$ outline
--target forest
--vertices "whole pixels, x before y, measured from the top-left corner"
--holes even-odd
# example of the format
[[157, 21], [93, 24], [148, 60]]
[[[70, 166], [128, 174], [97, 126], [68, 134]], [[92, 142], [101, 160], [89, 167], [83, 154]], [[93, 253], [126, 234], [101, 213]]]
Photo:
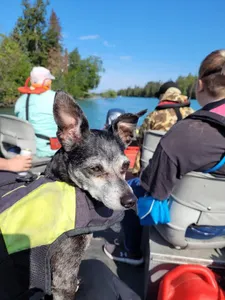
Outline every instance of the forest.
[[15, 22], [15, 26], [10, 34], [6, 36], [0, 33], [0, 104], [5, 106], [13, 104], [19, 96], [18, 87], [23, 86], [25, 81], [28, 77], [33, 66], [43, 66], [49, 68], [56, 78], [53, 84], [53, 89], [62, 89], [73, 95], [76, 98], [84, 98], [89, 96], [89, 90], [95, 89], [100, 82], [101, 74], [104, 70], [102, 60], [98, 57], [94, 56], [90, 56], [83, 59], [80, 54], [77, 48], [69, 52], [63, 45], [63, 36], [59, 18], [53, 8], [49, 20], [47, 17], [47, 8], [50, 1], [40, 0], [36, 0], [33, 5], [30, 0], [23, 0], [21, 4], [23, 8], [23, 13]]
[[[136, 86], [133, 88], [129, 87], [126, 89], [122, 89], [117, 92], [118, 95], [132, 97], [154, 97], [156, 92], [158, 91], [160, 86], [162, 85], [162, 81], [150, 81], [143, 87]], [[193, 99], [195, 99], [195, 88], [194, 90], [195, 83], [198, 77], [191, 74], [186, 75], [188, 76], [179, 76], [176, 80], [177, 83], [183, 95], [187, 95], [189, 97]]]

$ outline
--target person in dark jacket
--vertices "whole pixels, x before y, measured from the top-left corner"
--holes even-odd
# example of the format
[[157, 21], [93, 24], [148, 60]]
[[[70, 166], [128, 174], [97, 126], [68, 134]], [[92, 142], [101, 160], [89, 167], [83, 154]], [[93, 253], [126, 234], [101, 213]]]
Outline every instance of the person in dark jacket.
[[[200, 66], [196, 88], [196, 97], [202, 108], [197, 113], [206, 117], [202, 119], [196, 118], [190, 118], [190, 116], [174, 125], [161, 140], [153, 156], [148, 165], [142, 172], [140, 177], [141, 181], [141, 185], [144, 189], [143, 194], [147, 192], [150, 197], [156, 201], [163, 201], [169, 198], [173, 188], [180, 179], [187, 173], [192, 171], [203, 172], [210, 169], [220, 162], [224, 155], [225, 149], [224, 126], [213, 124], [208, 120], [213, 119], [219, 119], [225, 126], [225, 50], [217, 50], [208, 55], [203, 61]], [[125, 233], [125, 244], [105, 244], [104, 251], [111, 259], [136, 265], [141, 264], [143, 260], [140, 249], [142, 228], [140, 224], [139, 220], [134, 211], [130, 211], [130, 216], [124, 218], [123, 224]], [[212, 175], [219, 176], [225, 176], [225, 167], [224, 165]]]

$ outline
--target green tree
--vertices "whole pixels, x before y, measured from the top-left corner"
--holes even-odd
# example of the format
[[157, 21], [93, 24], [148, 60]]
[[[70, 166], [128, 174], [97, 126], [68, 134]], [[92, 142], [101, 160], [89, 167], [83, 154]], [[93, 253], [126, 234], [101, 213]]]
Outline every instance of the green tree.
[[50, 17], [49, 28], [47, 32], [46, 33], [46, 42], [48, 54], [48, 67], [56, 76], [60, 74], [60, 73], [63, 68], [63, 58], [62, 54], [63, 48], [61, 44], [62, 35], [61, 34], [61, 27], [59, 19], [56, 14], [54, 10], [53, 9]]
[[97, 87], [100, 81], [100, 73], [104, 71], [101, 59], [95, 56], [91, 56], [85, 59], [81, 59], [78, 49], [74, 49], [69, 55], [69, 63], [68, 72], [65, 76], [66, 84], [66, 90], [74, 96], [74, 97], [81, 98], [88, 96], [88, 91], [93, 89]]
[[61, 51], [62, 49], [61, 41], [62, 39], [62, 32], [61, 34], [62, 29], [60, 23], [60, 21], [56, 14], [54, 10], [52, 10], [49, 23], [49, 28], [47, 32], [46, 33], [46, 37], [48, 41], [48, 44], [49, 48], [59, 48]]
[[81, 59], [79, 52], [77, 48], [75, 48], [69, 55], [69, 66], [68, 71], [69, 71], [73, 70], [78, 69], [79, 65], [80, 65]]
[[160, 87], [162, 83], [160, 82], [155, 82], [151, 81], [147, 83], [144, 88], [145, 94], [144, 92], [146, 98], [147, 97], [155, 97], [155, 93], [159, 90], [159, 86]]
[[46, 19], [46, 9], [49, 3], [49, 0], [22, 0], [23, 11], [22, 16], [18, 18], [16, 25], [10, 37], [1, 37], [0, 46], [0, 58], [1, 80], [0, 101], [9, 101], [14, 100], [18, 95], [17, 88], [22, 85], [30, 72], [31, 68], [35, 65], [41, 65], [49, 68], [56, 77], [56, 79], [53, 83], [53, 89], [62, 89], [70, 93], [75, 97], [82, 98], [89, 96], [89, 91], [97, 87], [101, 78], [101, 74], [104, 70], [102, 60], [98, 57], [92, 56], [82, 59], [77, 48], [70, 53], [62, 48], [62, 37], [60, 21], [53, 9], [48, 23]]
[[48, 52], [46, 38], [46, 8], [49, 3], [48, 0], [44, 1], [45, 0], [36, 0], [33, 6], [29, 0], [22, 0], [23, 11], [23, 15], [19, 18], [13, 31], [12, 36], [19, 44], [22, 50], [28, 54], [33, 65], [47, 65]]
[[[122, 89], [118, 91], [118, 95], [132, 97], [132, 96], [137, 97], [155, 97], [155, 94], [159, 89], [163, 82], [159, 81], [151, 81], [146, 84], [144, 88], [143, 88], [136, 86], [133, 89], [129, 87], [126, 89]], [[195, 93], [194, 86], [197, 79], [197, 76], [191, 75], [193, 74], [188, 74], [188, 76], [179, 76], [176, 81], [182, 93], [183, 94], [194, 99], [195, 99]]]
[[76, 98], [84, 98], [89, 96], [89, 91], [97, 87], [99, 83], [101, 78], [100, 74], [104, 71], [102, 62], [100, 58], [93, 56], [91, 56], [85, 59], [81, 59], [78, 49], [76, 47], [68, 56], [68, 52], [66, 50], [63, 59], [63, 66], [60, 74], [53, 84], [53, 87], [59, 89], [63, 89], [74, 96]]
[[65, 74], [69, 73], [68, 72], [69, 62], [69, 55], [67, 50], [66, 48], [63, 56], [63, 64], [62, 68]]
[[106, 92], [102, 93], [101, 94], [102, 97], [107, 98], [116, 98], [117, 96], [117, 92], [113, 90], [109, 89], [111, 90], [107, 90]]
[[194, 93], [194, 85], [197, 79], [197, 76], [193, 76], [193, 75], [189, 73], [188, 76], [179, 76], [176, 81], [183, 94], [191, 97], [195, 96]]
[[31, 68], [31, 65], [28, 56], [24, 53], [16, 42], [10, 37], [6, 37], [2, 35], [0, 37], [0, 78], [1, 82], [0, 89], [0, 102], [4, 102], [6, 104], [13, 104], [19, 95], [18, 88], [19, 86], [23, 86], [26, 79], [27, 78]]
[[82, 78], [85, 90], [87, 90], [97, 88], [98, 84], [99, 86], [100, 80], [101, 78], [100, 73], [104, 71], [103, 64], [102, 60], [98, 57], [94, 56], [91, 56], [86, 59], [82, 60], [81, 65], [81, 70]]

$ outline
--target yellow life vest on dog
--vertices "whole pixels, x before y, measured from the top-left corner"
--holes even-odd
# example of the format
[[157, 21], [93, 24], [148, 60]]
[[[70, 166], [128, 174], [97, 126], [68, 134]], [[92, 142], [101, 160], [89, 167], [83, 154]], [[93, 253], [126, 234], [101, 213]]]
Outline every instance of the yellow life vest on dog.
[[0, 172], [0, 228], [1, 232], [0, 239], [0, 300], [7, 300], [20, 299], [19, 295], [26, 295], [33, 289], [38, 290], [50, 296], [51, 292], [51, 273], [50, 262], [51, 258], [54, 253], [58, 240], [62, 241], [66, 238], [82, 234], [86, 234], [101, 230], [105, 230], [123, 219], [123, 212], [115, 212], [105, 207], [102, 203], [91, 198], [88, 194], [81, 190], [63, 182], [54, 181], [41, 176], [27, 183], [18, 181], [18, 174], [9, 172]]
[[[76, 192], [75, 188], [63, 182], [54, 181], [43, 184], [22, 198], [13, 205], [0, 214], [0, 227], [3, 235], [7, 250], [9, 254], [43, 245], [48, 245], [52, 243], [63, 233], [75, 228], [76, 220]], [[13, 196], [14, 190], [1, 197], [3, 201], [5, 196]], [[19, 186], [20, 189], [27, 188], [24, 186]]]

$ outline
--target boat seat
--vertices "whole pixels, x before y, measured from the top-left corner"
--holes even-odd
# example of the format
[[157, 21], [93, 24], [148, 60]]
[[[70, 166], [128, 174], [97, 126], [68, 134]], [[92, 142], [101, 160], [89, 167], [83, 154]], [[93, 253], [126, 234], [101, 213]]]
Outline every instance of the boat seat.
[[[210, 175], [197, 172], [190, 172], [184, 176], [176, 185], [173, 190], [169, 200], [171, 222], [164, 225], [156, 225], [156, 229], [165, 240], [178, 249], [181, 248], [191, 248], [195, 249], [204, 248], [220, 248], [225, 247], [225, 236], [216, 237], [205, 240], [186, 238], [185, 236], [187, 229], [190, 225], [205, 226], [225, 226], [225, 178], [218, 178]], [[147, 131], [144, 138], [141, 161], [143, 168], [147, 165], [153, 154], [161, 138], [166, 133], [158, 131]]]
[[33, 127], [29, 122], [20, 119], [14, 116], [0, 114], [0, 153], [1, 157], [8, 159], [16, 155], [16, 154], [8, 150], [13, 147], [18, 147], [21, 149], [30, 149], [32, 153], [33, 158], [32, 163], [32, 167], [31, 172], [38, 173], [43, 172], [47, 164], [51, 158], [49, 157], [42, 157], [40, 158], [36, 156], [36, 139]]
[[165, 134], [167, 132], [163, 131], [154, 130], [150, 130], [145, 132], [144, 137], [142, 148], [141, 159], [141, 168], [145, 168], [148, 164], [150, 158], [151, 159], [155, 151], [160, 140]]

